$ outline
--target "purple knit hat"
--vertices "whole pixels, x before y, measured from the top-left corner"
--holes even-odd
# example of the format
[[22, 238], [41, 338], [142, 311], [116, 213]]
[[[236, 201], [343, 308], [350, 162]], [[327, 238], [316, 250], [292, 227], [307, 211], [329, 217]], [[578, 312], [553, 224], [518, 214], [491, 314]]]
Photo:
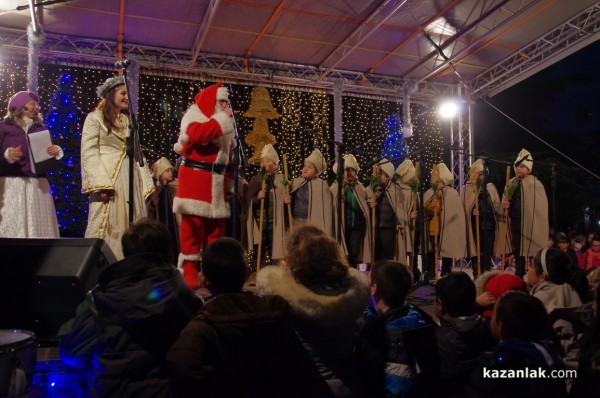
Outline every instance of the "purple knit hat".
[[8, 110], [19, 110], [25, 106], [28, 102], [33, 101], [39, 102], [39, 96], [35, 93], [24, 91], [20, 91], [15, 94], [9, 99], [8, 106]]

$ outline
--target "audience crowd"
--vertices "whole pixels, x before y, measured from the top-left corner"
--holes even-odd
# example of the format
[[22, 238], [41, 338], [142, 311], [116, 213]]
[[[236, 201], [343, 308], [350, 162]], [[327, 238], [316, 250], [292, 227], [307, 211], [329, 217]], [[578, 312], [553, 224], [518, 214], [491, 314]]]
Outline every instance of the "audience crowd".
[[[253, 271], [239, 242], [230, 238], [218, 238], [203, 249], [200, 282], [211, 294], [203, 300], [188, 286], [173, 264], [171, 243], [167, 229], [156, 220], [144, 219], [131, 226], [122, 239], [125, 259], [106, 268], [100, 276], [98, 287], [91, 291], [74, 318], [61, 328], [60, 352], [65, 363], [89, 370], [89, 395], [103, 397], [410, 397], [588, 397], [600, 388], [599, 264], [600, 236], [570, 240], [563, 234], [557, 234], [556, 247], [543, 248], [529, 262], [523, 279], [508, 270], [491, 270], [474, 279], [464, 271], [451, 271], [433, 286], [414, 282], [408, 265], [392, 260], [377, 260], [368, 272], [350, 267], [342, 247], [326, 231], [309, 224], [296, 227], [289, 238], [285, 255], [277, 265], [263, 267], [257, 274], [253, 291], [244, 290]], [[430, 294], [434, 299], [432, 306], [415, 305], [411, 297]]]

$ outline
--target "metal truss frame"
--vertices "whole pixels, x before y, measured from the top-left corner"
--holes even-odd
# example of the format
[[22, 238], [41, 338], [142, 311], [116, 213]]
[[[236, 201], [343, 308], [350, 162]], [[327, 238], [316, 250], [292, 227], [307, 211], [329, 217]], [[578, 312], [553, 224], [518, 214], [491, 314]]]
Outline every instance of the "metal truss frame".
[[[172, 49], [123, 43], [123, 56], [137, 61], [141, 69], [141, 73], [172, 76], [195, 79], [218, 79], [226, 82], [251, 85], [262, 85], [311, 91], [324, 91], [330, 94], [334, 93], [336, 84], [342, 82], [344, 95], [402, 101], [404, 81], [401, 77], [333, 69], [324, 78], [325, 67], [279, 62], [253, 58], [246, 60], [242, 57], [203, 53], [197, 54], [195, 65], [190, 64], [195, 54], [187, 49]], [[107, 69], [113, 68], [118, 42], [52, 34], [46, 34], [44, 44], [40, 51], [40, 57], [48, 61], [67, 65]], [[26, 57], [28, 46], [26, 31], [11, 29], [0, 29], [0, 51]], [[414, 93], [411, 98], [414, 102], [427, 103], [435, 100], [452, 89], [453, 85], [445, 83], [427, 82], [420, 84], [422, 89]]]
[[574, 52], [588, 44], [600, 38], [600, 1], [556, 28], [540, 37], [470, 81], [473, 93], [479, 96], [493, 96], [505, 89], [527, 78], [550, 64], [555, 62]]

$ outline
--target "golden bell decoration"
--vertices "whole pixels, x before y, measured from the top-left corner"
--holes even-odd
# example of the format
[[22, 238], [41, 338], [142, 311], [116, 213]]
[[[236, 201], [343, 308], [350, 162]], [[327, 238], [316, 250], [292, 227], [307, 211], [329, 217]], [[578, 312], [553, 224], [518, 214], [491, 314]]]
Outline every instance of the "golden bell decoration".
[[269, 92], [266, 87], [255, 87], [252, 92], [251, 97], [250, 108], [242, 115], [245, 117], [254, 118], [253, 128], [251, 133], [246, 136], [245, 141], [249, 146], [253, 147], [253, 155], [248, 161], [253, 164], [260, 164], [260, 158], [263, 147], [268, 144], [275, 144], [276, 140], [275, 136], [269, 132], [268, 119], [275, 119], [279, 118], [279, 114], [272, 104]]

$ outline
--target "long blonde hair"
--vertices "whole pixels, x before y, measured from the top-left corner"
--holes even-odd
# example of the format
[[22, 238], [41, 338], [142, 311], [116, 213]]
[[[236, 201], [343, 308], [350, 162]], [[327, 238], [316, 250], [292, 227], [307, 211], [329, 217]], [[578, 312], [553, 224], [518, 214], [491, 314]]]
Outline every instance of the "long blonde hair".
[[[20, 109], [16, 110], [8, 110], [7, 114], [5, 116], [4, 120], [11, 120], [20, 125], [22, 125], [21, 120], [22, 122], [24, 118], [23, 115], [24, 111], [23, 109]], [[43, 124], [43, 119], [41, 118], [40, 113], [34, 117], [32, 119], [35, 125], [36, 124]]]
[[106, 93], [106, 94], [99, 102], [96, 109], [102, 111], [103, 117], [103, 122], [108, 130], [109, 135], [114, 129], [118, 129], [117, 120], [120, 114], [125, 112], [116, 108], [113, 100], [119, 87], [123, 86], [123, 83], [114, 87]]

